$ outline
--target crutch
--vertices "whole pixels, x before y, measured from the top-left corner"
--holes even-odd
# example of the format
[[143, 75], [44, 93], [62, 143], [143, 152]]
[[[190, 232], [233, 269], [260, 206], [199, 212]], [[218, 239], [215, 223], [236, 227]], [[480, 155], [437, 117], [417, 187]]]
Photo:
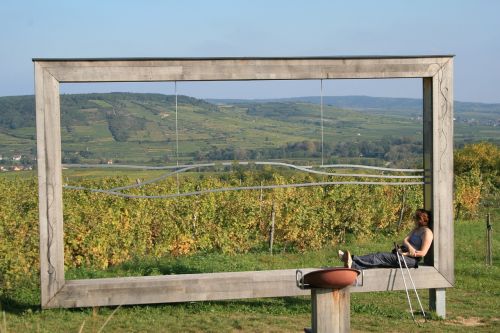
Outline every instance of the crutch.
[[413, 321], [416, 323], [417, 323], [415, 318], [414, 315], [412, 306], [405, 277], [401, 262], [398, 244], [394, 243], [396, 255], [397, 255], [399, 265], [405, 288], [407, 298], [409, 306]]
[[[425, 321], [427, 321], [426, 315], [424, 310], [420, 299], [415, 285], [410, 273], [406, 260], [403, 255], [399, 253], [398, 249], [398, 247], [396, 251], [398, 254], [398, 260], [400, 255], [401, 257], [401, 258], [404, 263], [409, 277], [411, 282], [417, 299], [422, 313]], [[400, 265], [401, 267], [401, 262]]]

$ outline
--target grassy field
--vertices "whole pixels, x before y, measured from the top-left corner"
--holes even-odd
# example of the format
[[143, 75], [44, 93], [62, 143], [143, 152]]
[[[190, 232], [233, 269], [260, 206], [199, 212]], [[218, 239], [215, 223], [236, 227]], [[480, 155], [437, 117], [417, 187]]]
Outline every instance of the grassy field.
[[[0, 298], [2, 309], [0, 321], [0, 332], [198, 332], [301, 332], [304, 327], [310, 326], [310, 297], [300, 297], [257, 299], [211, 302], [201, 302], [109, 308], [59, 309], [41, 311], [39, 307], [39, 289], [28, 285]], [[371, 331], [376, 332], [494, 332], [500, 330], [500, 271], [497, 259], [492, 267], [485, 266], [485, 226], [484, 218], [455, 222], [456, 286], [447, 290], [447, 320], [438, 319], [434, 314], [431, 320], [418, 327], [412, 322], [404, 292], [351, 294], [351, 327], [353, 332]], [[192, 273], [197, 272], [234, 271], [323, 266], [336, 265], [335, 248], [303, 253], [257, 253], [237, 255], [199, 254], [186, 257], [139, 258], [104, 271], [83, 268], [70, 270], [66, 274], [68, 279], [126, 276]], [[356, 253], [389, 249], [392, 239], [381, 238], [360, 242], [350, 240], [344, 245]], [[500, 244], [499, 233], [494, 233], [494, 249], [498, 249]], [[426, 307], [428, 303], [428, 293], [423, 289], [420, 294]], [[497, 207], [493, 212], [493, 224], [500, 218], [500, 211]], [[494, 258], [499, 254], [494, 252]]]

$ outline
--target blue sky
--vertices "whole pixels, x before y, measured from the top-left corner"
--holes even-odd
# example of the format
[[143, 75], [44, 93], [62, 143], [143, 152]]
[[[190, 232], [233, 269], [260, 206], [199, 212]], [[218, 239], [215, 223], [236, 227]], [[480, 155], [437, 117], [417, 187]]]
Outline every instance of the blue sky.
[[[500, 1], [490, 0], [461, 1], [457, 0], [379, 1], [330, 1], [256, 0], [210, 1], [194, 0], [172, 1], [146, 0], [142, 1], [112, 0], [59, 1], [3, 0], [0, 4], [0, 96], [33, 94], [33, 58], [142, 57], [282, 56], [398, 55], [443, 54], [455, 54], [455, 99], [462, 101], [493, 102], [500, 103], [500, 19]], [[179, 83], [178, 92], [202, 97], [229, 98], [260, 98], [319, 95], [319, 83], [315, 81], [294, 82], [196, 83]], [[335, 80], [324, 83], [324, 95], [345, 95], [360, 94], [376, 96], [421, 97], [421, 80]], [[61, 92], [114, 91], [143, 91], [172, 93], [173, 85], [169, 83], [158, 84], [94, 85], [64, 85]]]

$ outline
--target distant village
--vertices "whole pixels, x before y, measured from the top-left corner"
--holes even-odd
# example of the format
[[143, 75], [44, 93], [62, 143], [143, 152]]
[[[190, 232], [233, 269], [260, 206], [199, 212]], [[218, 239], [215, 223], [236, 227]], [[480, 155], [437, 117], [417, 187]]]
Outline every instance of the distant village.
[[7, 156], [0, 154], [0, 172], [5, 172], [28, 171], [33, 170], [34, 166], [36, 163], [36, 157], [29, 156], [20, 154], [15, 154], [11, 156]]
[[[0, 154], [0, 172], [9, 172], [26, 171], [30, 171], [36, 168], [36, 164], [37, 162], [36, 157], [28, 154], [24, 155], [20, 154], [16, 154], [9, 156], [4, 155]], [[115, 161], [111, 159], [102, 159], [97, 162], [100, 164], [105, 164], [112, 165]], [[79, 163], [69, 160], [63, 159], [62, 163]]]

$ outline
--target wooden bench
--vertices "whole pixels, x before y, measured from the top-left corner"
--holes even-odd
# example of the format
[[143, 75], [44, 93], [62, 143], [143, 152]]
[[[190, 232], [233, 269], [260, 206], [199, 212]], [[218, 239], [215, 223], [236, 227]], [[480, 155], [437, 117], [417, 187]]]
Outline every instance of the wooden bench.
[[[63, 286], [50, 301], [46, 307], [83, 307], [134, 304], [168, 303], [177, 302], [275, 297], [309, 295], [310, 290], [301, 290], [296, 286], [295, 269], [254, 271], [246, 272], [231, 272], [171, 275], [75, 280], [66, 280]], [[365, 271], [358, 279], [358, 286], [350, 287], [350, 292], [363, 292], [404, 290], [404, 286], [399, 269], [372, 269]], [[422, 266], [417, 269], [410, 269], [417, 289], [446, 288], [453, 286], [434, 267]], [[304, 274], [319, 268], [300, 268]]]

